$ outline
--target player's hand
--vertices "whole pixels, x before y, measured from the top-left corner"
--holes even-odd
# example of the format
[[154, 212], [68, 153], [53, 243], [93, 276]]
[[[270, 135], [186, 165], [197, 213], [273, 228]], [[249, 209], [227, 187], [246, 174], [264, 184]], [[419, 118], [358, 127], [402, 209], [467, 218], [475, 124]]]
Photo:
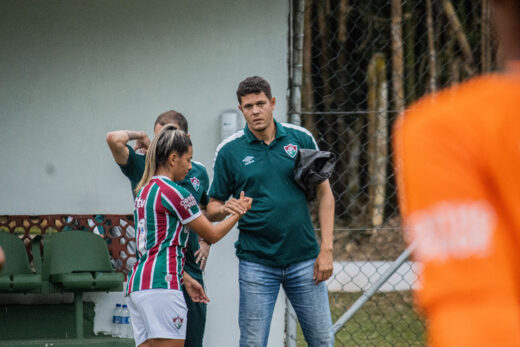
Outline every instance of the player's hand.
[[325, 250], [321, 250], [315, 262], [314, 267], [313, 281], [317, 284], [328, 279], [332, 276], [333, 272], [333, 260], [332, 251]]
[[[232, 214], [244, 215], [250, 208], [250, 205], [248, 208], [248, 205], [246, 201], [242, 201], [239, 199], [232, 198], [225, 202], [226, 203], [220, 207], [219, 212], [221, 214], [226, 216]], [[242, 191], [240, 197], [241, 195], [241, 199], [244, 195], [244, 192]], [[246, 199], [251, 199], [251, 203], [252, 202], [252, 198], [248, 198]]]
[[210, 300], [207, 296], [201, 284], [190, 276], [184, 276], [184, 285], [188, 294], [189, 295], [193, 302], [200, 303], [206, 303], [206, 304], [210, 302]]
[[194, 254], [196, 258], [195, 261], [199, 266], [202, 271], [204, 271], [206, 265], [210, 250], [210, 244], [209, 244], [202, 239], [200, 239], [199, 242], [200, 247]]
[[151, 142], [147, 135], [145, 133], [144, 136], [141, 138], [136, 140], [136, 145], [135, 143], [134, 150], [135, 152], [144, 154], [146, 153]]
[[249, 197], [246, 197], [244, 191], [241, 191], [240, 195], [239, 202], [241, 205], [245, 210], [245, 211], [243, 214], [251, 209], [253, 199]]

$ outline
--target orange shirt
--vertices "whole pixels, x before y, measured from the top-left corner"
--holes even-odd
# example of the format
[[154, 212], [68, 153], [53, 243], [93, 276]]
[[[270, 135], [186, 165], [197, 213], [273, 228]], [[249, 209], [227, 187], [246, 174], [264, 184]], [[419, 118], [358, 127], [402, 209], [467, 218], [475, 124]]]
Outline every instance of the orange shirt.
[[520, 76], [506, 75], [491, 75], [475, 78], [470, 81], [427, 97], [411, 107], [397, 120], [394, 137], [395, 160], [401, 208], [407, 241], [416, 243], [414, 259], [424, 264], [420, 278], [423, 286], [417, 293], [416, 297], [426, 316], [430, 344], [436, 346], [520, 346], [520, 80]]

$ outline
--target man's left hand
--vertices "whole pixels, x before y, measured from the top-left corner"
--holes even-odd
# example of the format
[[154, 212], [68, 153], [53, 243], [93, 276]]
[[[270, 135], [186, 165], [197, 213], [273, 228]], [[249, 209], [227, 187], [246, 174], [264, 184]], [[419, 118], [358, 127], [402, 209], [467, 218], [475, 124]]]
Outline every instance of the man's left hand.
[[196, 257], [195, 261], [199, 266], [202, 271], [204, 271], [207, 261], [209, 254], [210, 248], [210, 244], [201, 239], [199, 239], [200, 248], [194, 253], [195, 258]]
[[313, 281], [317, 284], [328, 279], [332, 276], [333, 272], [333, 260], [332, 251], [325, 250], [321, 250], [315, 262], [314, 267]]

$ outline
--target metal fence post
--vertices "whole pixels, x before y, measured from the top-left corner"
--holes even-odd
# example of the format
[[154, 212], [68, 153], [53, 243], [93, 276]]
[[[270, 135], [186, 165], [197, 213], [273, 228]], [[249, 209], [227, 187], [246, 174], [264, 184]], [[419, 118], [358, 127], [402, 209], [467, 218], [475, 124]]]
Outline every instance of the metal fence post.
[[286, 296], [285, 303], [286, 301], [285, 320], [286, 327], [285, 336], [285, 347], [296, 347], [297, 333], [297, 327], [296, 314], [288, 298]]

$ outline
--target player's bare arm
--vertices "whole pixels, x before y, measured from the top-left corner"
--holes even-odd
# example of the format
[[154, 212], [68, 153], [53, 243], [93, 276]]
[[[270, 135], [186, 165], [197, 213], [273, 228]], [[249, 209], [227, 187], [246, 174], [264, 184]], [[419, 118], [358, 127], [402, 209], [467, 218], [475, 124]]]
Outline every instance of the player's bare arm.
[[317, 196], [319, 220], [321, 232], [321, 240], [320, 251], [315, 263], [314, 270], [314, 279], [317, 284], [330, 278], [333, 273], [333, 239], [334, 217], [334, 212], [335, 206], [334, 199], [330, 185], [329, 180], [327, 180], [316, 186]]
[[[209, 243], [214, 243], [218, 241], [228, 233], [235, 224], [251, 207], [253, 199], [245, 196], [244, 192], [242, 191], [238, 200], [240, 207], [236, 209], [242, 212], [238, 213], [231, 213], [230, 217], [216, 224], [212, 224], [203, 214], [186, 225]], [[207, 209], [208, 216], [210, 213], [211, 200]]]
[[137, 151], [142, 150], [146, 151], [150, 143], [150, 141], [147, 135], [144, 131], [122, 130], [118, 130], [107, 133], [106, 140], [108, 145], [112, 153], [114, 159], [119, 165], [124, 165], [128, 162], [129, 152], [127, 146], [128, 141], [136, 140], [136, 144], [134, 148]]

